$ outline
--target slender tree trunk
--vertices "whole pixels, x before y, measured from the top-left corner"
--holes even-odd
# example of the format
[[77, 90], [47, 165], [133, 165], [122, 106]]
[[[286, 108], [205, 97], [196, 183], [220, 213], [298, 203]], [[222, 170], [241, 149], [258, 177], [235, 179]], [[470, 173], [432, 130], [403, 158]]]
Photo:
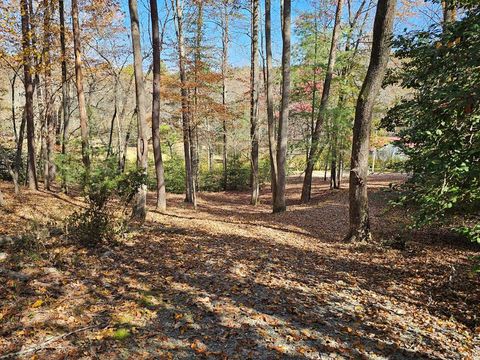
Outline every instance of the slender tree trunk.
[[[61, 70], [62, 82], [61, 86], [62, 94], [62, 116], [63, 120], [62, 137], [62, 146], [61, 151], [63, 156], [65, 156], [67, 151], [68, 133], [69, 119], [70, 115], [68, 102], [69, 103], [67, 83], [67, 56], [66, 52], [65, 29], [65, 21], [64, 4], [64, 0], [59, 0], [60, 35], [61, 61]], [[66, 174], [62, 173], [62, 187], [63, 191], [67, 192]]]
[[314, 132], [312, 136], [312, 140], [309, 157], [307, 163], [302, 190], [301, 201], [305, 203], [309, 201], [311, 197], [312, 176], [313, 176], [314, 165], [319, 155], [319, 142], [322, 128], [325, 118], [325, 113], [328, 106], [331, 86], [336, 58], [338, 40], [340, 33], [340, 26], [343, 0], [338, 0], [337, 5], [334, 25], [328, 61], [327, 70], [325, 77], [320, 105], [317, 116]]
[[271, 25], [271, 0], [265, 0], [265, 34], [266, 56], [266, 93], [268, 134], [269, 152], [270, 160], [271, 182], [272, 204], [275, 203], [277, 176], [276, 149], [276, 141], [275, 122], [273, 104], [272, 77], [273, 77], [272, 64], [272, 48]]
[[182, 118], [185, 163], [186, 179], [186, 196], [185, 201], [193, 204], [194, 208], [196, 208], [196, 200], [195, 185], [192, 170], [191, 147], [191, 139], [190, 108], [189, 104], [185, 64], [185, 54], [183, 30], [183, 5], [180, 0], [171, 0], [176, 10], [176, 28], [178, 44], [179, 60], [179, 70], [181, 86]]
[[291, 51], [290, 47], [291, 39], [291, 0], [283, 0], [282, 33], [283, 42], [282, 57], [282, 95], [277, 140], [277, 173], [276, 195], [274, 198], [273, 213], [282, 212], [286, 210], [285, 190], [286, 186], [286, 166], [288, 131], [289, 103], [290, 91], [290, 63]]
[[5, 203], [1, 190], [0, 191], [0, 207], [5, 207]]
[[157, 209], [162, 212], [166, 211], [166, 193], [164, 175], [164, 168], [163, 164], [160, 140], [160, 79], [161, 73], [160, 49], [161, 49], [158, 13], [157, 0], [150, 0], [152, 28], [153, 62], [153, 86], [152, 109], [152, 128], [153, 148], [155, 164], [157, 201], [156, 204]]
[[350, 171], [349, 206], [350, 229], [345, 240], [350, 241], [367, 241], [371, 239], [367, 191], [368, 158], [369, 152], [369, 141], [372, 113], [375, 99], [380, 89], [385, 73], [389, 57], [391, 36], [395, 12], [396, 0], [379, 0], [376, 12], [373, 31], [373, 41], [369, 67], [357, 101], [355, 116]]
[[114, 131], [115, 123], [117, 117], [118, 107], [118, 87], [119, 79], [116, 75], [114, 86], [114, 110], [110, 124], [109, 139], [107, 149], [107, 154], [106, 156], [108, 159], [113, 152], [112, 150], [113, 136]]
[[24, 76], [25, 98], [25, 115], [27, 126], [28, 165], [28, 180], [29, 188], [33, 190], [38, 189], [38, 185], [36, 169], [35, 144], [34, 116], [33, 103], [33, 94], [34, 88], [31, 73], [31, 65], [30, 20], [27, 2], [27, 0], [20, 0], [21, 10], [22, 38]]
[[72, 0], [72, 20], [74, 44], [75, 64], [76, 82], [78, 105], [80, 121], [82, 149], [82, 160], [88, 175], [90, 168], [89, 130], [83, 82], [82, 58], [81, 49], [80, 28], [79, 19], [78, 0]]
[[51, 93], [51, 83], [52, 79], [51, 68], [51, 54], [50, 45], [52, 42], [52, 32], [50, 24], [50, 19], [53, 12], [53, 2], [49, 3], [49, 0], [43, 0], [44, 12], [44, 24], [43, 28], [44, 32], [43, 56], [44, 78], [45, 87], [44, 92], [44, 104], [45, 108], [44, 117], [44, 161], [44, 184], [46, 189], [49, 190], [54, 179], [55, 171], [52, 159], [54, 148], [55, 125], [54, 120], [54, 99]]
[[251, 60], [250, 83], [250, 122], [251, 126], [250, 130], [251, 146], [251, 184], [252, 188], [251, 199], [251, 204], [254, 205], [258, 204], [259, 198], [259, 182], [258, 165], [259, 161], [258, 124], [258, 81], [259, 77], [258, 52], [258, 35], [259, 5], [258, 0], [252, 0], [251, 35]]
[[198, 189], [199, 165], [199, 151], [198, 130], [200, 122], [199, 105], [199, 86], [200, 80], [199, 75], [202, 71], [202, 54], [203, 32], [203, 0], [196, 1], [197, 9], [196, 29], [193, 76], [194, 80], [193, 95], [193, 107], [190, 120], [190, 133], [191, 153], [192, 171], [194, 178], [194, 184], [196, 189]]
[[136, 94], [137, 124], [138, 133], [137, 144], [137, 169], [144, 176], [144, 180], [137, 190], [134, 202], [132, 217], [138, 220], [145, 221], [146, 213], [146, 203], [147, 187], [146, 183], [148, 154], [148, 143], [146, 117], [146, 106], [143, 74], [141, 45], [140, 34], [140, 26], [138, 12], [137, 0], [129, 0], [129, 7], [131, 26], [132, 45], [134, 61], [134, 70]]
[[15, 85], [17, 76], [17, 72], [15, 70], [14, 72], [13, 78], [11, 81], [10, 86], [11, 84], [10, 90], [11, 88], [11, 107], [12, 121], [15, 139], [16, 143], [18, 143], [18, 134], [16, 124], [16, 118], [15, 97]]
[[224, 15], [223, 13], [222, 36], [222, 102], [224, 113], [222, 124], [223, 131], [222, 138], [223, 149], [222, 153], [223, 157], [222, 161], [223, 165], [223, 187], [225, 192], [227, 189], [227, 173], [228, 159], [227, 136], [227, 121], [226, 117], [227, 113], [227, 102], [226, 97], [227, 95], [226, 80], [228, 68], [228, 57], [229, 35], [229, 10], [228, 6], [229, 0], [223, 0], [223, 7]]

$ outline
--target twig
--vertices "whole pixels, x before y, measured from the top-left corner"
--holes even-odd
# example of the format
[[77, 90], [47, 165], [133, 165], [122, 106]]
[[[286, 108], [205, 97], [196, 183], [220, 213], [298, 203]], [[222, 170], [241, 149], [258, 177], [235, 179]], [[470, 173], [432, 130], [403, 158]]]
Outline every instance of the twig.
[[44, 349], [47, 345], [52, 343], [56, 341], [67, 337], [73, 334], [93, 328], [94, 328], [100, 325], [90, 325], [70, 332], [59, 336], [54, 337], [42, 343], [29, 348], [28, 349], [0, 356], [0, 359], [6, 359], [12, 357], [14, 357], [27, 354], [29, 353], [38, 351]]

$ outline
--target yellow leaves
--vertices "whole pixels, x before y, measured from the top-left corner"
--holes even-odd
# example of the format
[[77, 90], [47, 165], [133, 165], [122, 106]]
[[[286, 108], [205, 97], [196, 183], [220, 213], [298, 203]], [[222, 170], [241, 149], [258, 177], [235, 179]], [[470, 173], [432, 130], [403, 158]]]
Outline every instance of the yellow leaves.
[[190, 347], [191, 349], [200, 354], [206, 353], [207, 351], [207, 346], [199, 340], [197, 339], [196, 339], [191, 343]]
[[31, 306], [33, 308], [38, 308], [42, 306], [43, 304], [43, 300], [39, 299], [35, 301]]

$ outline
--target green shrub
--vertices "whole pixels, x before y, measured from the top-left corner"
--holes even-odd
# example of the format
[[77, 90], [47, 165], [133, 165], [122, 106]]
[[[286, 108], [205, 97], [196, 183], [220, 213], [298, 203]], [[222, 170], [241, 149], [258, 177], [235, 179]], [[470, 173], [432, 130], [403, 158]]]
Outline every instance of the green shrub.
[[[168, 192], [175, 193], [179, 194], [185, 192], [185, 171], [184, 160], [176, 156], [164, 162], [164, 173], [166, 189]], [[154, 189], [156, 182], [155, 175], [152, 171], [153, 174], [152, 179], [149, 183]]]

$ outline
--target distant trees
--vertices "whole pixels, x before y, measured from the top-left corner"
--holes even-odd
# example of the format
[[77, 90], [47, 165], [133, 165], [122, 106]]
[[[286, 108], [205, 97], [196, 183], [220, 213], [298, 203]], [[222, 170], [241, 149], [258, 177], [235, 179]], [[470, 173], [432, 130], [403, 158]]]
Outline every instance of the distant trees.
[[338, 44], [338, 39], [340, 35], [340, 26], [343, 0], [338, 0], [336, 10], [332, 37], [328, 59], [328, 63], [324, 81], [320, 105], [317, 113], [317, 117], [313, 131], [310, 148], [308, 155], [301, 197], [301, 202], [309, 202], [311, 195], [312, 176], [315, 162], [317, 161], [319, 154], [319, 144], [322, 127], [325, 120], [327, 107], [329, 103], [330, 93], [335, 63]]
[[389, 57], [393, 24], [395, 12], [396, 0], [379, 0], [374, 21], [372, 49], [369, 66], [357, 102], [353, 132], [353, 139], [350, 165], [349, 196], [349, 217], [350, 221], [349, 232], [346, 237], [346, 241], [369, 241], [371, 237], [367, 190], [369, 143], [372, 114], [375, 99], [380, 89], [386, 70]]

